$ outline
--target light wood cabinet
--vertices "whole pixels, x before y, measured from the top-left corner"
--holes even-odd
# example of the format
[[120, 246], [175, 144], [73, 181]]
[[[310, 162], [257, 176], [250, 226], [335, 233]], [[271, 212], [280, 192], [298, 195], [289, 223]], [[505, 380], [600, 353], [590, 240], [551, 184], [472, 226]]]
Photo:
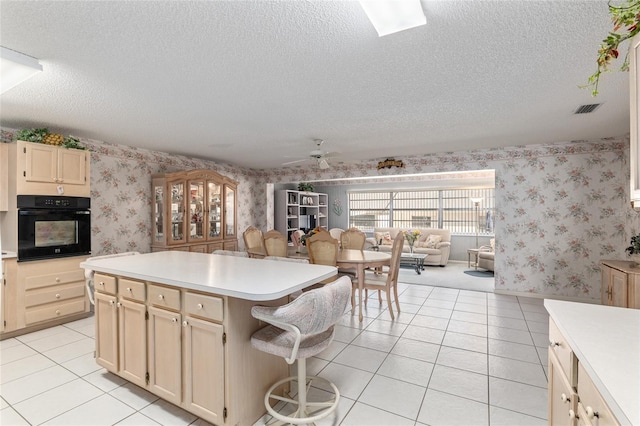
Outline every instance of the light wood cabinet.
[[631, 262], [627, 261], [611, 260], [603, 260], [600, 262], [601, 270], [601, 304], [606, 305], [640, 309], [640, 267]]
[[17, 194], [31, 194], [40, 195], [44, 194], [55, 195], [81, 196], [90, 197], [90, 153], [86, 150], [70, 149], [42, 144], [22, 141], [17, 141], [16, 145], [17, 151]]
[[307, 231], [318, 226], [328, 228], [328, 198], [327, 194], [289, 190], [282, 190], [277, 192], [275, 203], [275, 228], [286, 236], [290, 240], [291, 233], [299, 229]]
[[[206, 294], [186, 289], [100, 273], [95, 273], [94, 280], [96, 295], [96, 362], [108, 370], [179, 406], [213, 424], [254, 424], [264, 413], [264, 394], [270, 385], [288, 375], [288, 367], [282, 358], [267, 355], [250, 347], [250, 336], [263, 325], [250, 316], [250, 310], [256, 303], [213, 294]], [[285, 298], [260, 304], [279, 305], [286, 303]]]
[[619, 424], [606, 404], [595, 386], [557, 326], [553, 319], [549, 319], [549, 336], [550, 344], [548, 354], [549, 365], [548, 400], [548, 425], [553, 426], [561, 425], [574, 426], [606, 426]]
[[237, 203], [236, 195], [237, 189], [236, 182], [213, 171], [205, 170], [187, 171], [152, 175], [152, 230], [152, 251], [171, 250], [182, 250], [198, 252], [212, 252], [216, 247], [228, 249], [237, 248], [237, 231], [236, 227]]
[[0, 142], [0, 211], [8, 211], [9, 189], [9, 171], [8, 173], [9, 164], [8, 160], [9, 154], [8, 144]]
[[84, 270], [79, 267], [80, 262], [85, 260], [86, 256], [64, 258], [38, 261], [6, 263], [11, 278], [5, 287], [4, 314], [6, 323], [0, 338], [4, 339], [86, 317], [90, 314], [90, 306], [86, 292]]
[[640, 210], [640, 37], [636, 36], [630, 41], [629, 56], [629, 79], [630, 95], [630, 192], [631, 204], [636, 210]]

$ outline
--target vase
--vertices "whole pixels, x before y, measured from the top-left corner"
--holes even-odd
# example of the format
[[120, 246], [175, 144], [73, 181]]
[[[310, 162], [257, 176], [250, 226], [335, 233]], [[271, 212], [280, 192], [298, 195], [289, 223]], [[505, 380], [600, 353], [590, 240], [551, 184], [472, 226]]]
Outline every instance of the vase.
[[413, 254], [414, 252], [414, 246], [411, 244], [409, 245], [410, 249], [410, 253]]

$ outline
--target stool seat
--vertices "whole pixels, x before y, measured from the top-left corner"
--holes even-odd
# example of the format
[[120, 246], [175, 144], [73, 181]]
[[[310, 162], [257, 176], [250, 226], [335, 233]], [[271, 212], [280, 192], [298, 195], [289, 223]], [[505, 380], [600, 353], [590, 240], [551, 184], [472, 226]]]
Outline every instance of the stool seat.
[[[271, 325], [258, 331], [252, 335], [251, 342], [253, 346], [258, 350], [285, 358], [291, 354], [291, 349], [294, 345], [296, 340], [295, 334], [291, 332], [285, 331], [275, 326]], [[311, 357], [326, 349], [330, 344], [333, 338], [334, 332], [333, 325], [330, 329], [318, 334], [303, 338], [299, 346], [296, 359]]]

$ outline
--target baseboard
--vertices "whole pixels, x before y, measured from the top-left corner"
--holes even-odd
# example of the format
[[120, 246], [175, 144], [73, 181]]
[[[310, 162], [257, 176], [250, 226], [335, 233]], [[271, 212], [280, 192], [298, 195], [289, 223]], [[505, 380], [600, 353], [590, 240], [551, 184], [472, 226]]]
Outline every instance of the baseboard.
[[601, 304], [599, 299], [585, 299], [574, 297], [561, 296], [536, 293], [524, 292], [508, 290], [504, 290], [494, 289], [494, 293], [497, 294], [526, 297], [533, 298], [558, 300], [594, 304]]

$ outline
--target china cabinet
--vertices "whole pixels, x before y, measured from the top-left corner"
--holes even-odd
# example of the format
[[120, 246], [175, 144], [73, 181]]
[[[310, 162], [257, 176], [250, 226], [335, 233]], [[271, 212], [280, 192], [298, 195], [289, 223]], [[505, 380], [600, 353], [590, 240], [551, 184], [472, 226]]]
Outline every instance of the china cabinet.
[[210, 253], [217, 249], [237, 250], [236, 213], [237, 200], [236, 199], [237, 183], [232, 180], [213, 171], [205, 170], [193, 170], [152, 175], [152, 251], [177, 250]]
[[292, 232], [299, 229], [305, 230], [305, 232], [318, 226], [328, 228], [328, 194], [291, 190], [282, 190], [277, 192], [275, 207], [275, 228], [289, 239]]

